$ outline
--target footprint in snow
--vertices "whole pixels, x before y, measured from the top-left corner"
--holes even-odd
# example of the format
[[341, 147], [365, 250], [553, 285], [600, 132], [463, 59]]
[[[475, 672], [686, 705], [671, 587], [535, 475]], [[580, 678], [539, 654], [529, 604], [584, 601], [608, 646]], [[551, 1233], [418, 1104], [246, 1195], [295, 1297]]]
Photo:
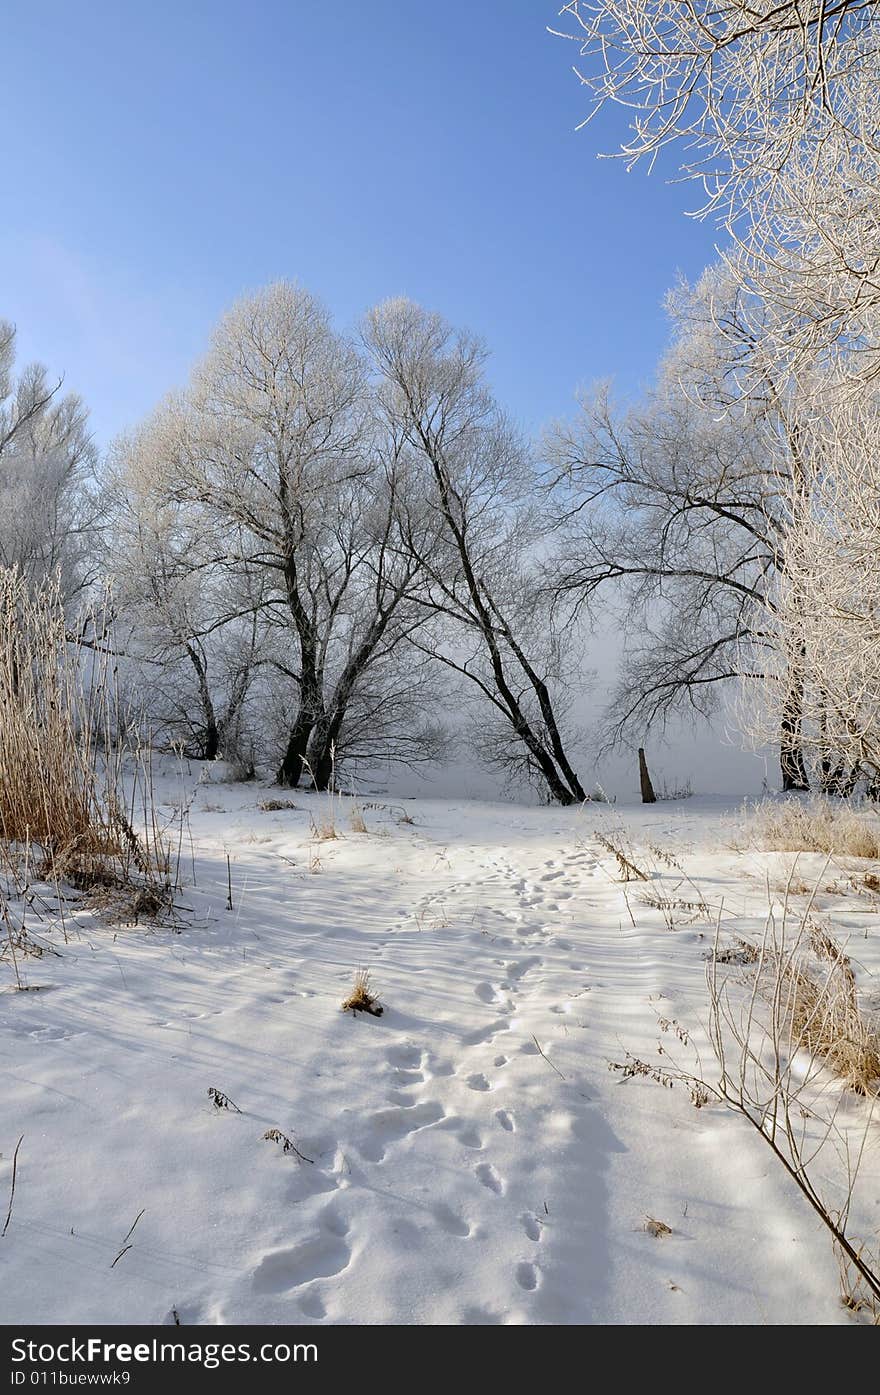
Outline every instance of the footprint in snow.
[[464, 1121], [458, 1116], [448, 1116], [442, 1122], [440, 1127], [447, 1129], [466, 1147], [476, 1150], [482, 1150], [484, 1143], [482, 1135], [477, 1127]]
[[462, 1238], [468, 1237], [471, 1232], [471, 1225], [447, 1205], [441, 1203], [431, 1208], [431, 1214], [444, 1231], [452, 1235]]
[[365, 1160], [378, 1163], [383, 1160], [389, 1145], [404, 1138], [408, 1135], [437, 1123], [446, 1116], [442, 1106], [437, 1101], [425, 1101], [406, 1108], [392, 1108], [378, 1111], [365, 1122], [370, 1136], [356, 1146]]
[[345, 1238], [348, 1228], [345, 1218], [331, 1206], [327, 1208], [320, 1218], [322, 1232], [304, 1240], [295, 1246], [270, 1252], [263, 1257], [253, 1274], [253, 1285], [256, 1291], [264, 1293], [283, 1293], [318, 1278], [331, 1277], [340, 1273], [348, 1266], [351, 1258], [351, 1250]]
[[536, 1289], [538, 1285], [538, 1274], [534, 1265], [528, 1262], [522, 1262], [516, 1266], [515, 1277], [517, 1282], [522, 1289], [526, 1291], [532, 1291]]
[[500, 1109], [495, 1112], [495, 1118], [501, 1128], [508, 1132], [515, 1132], [515, 1125], [513, 1115], [508, 1110]]
[[480, 1183], [495, 1194], [500, 1196], [504, 1191], [504, 1183], [494, 1167], [488, 1163], [481, 1163], [475, 1169], [475, 1176]]
[[498, 1019], [484, 1027], [470, 1031], [462, 1037], [463, 1044], [471, 1046], [479, 1045], [492, 1040], [500, 1032], [510, 1030], [510, 1024], [502, 1019]]
[[528, 1213], [524, 1213], [520, 1218], [523, 1230], [528, 1239], [535, 1243], [541, 1240], [541, 1227], [539, 1222], [536, 1217]]
[[423, 1071], [392, 1067], [390, 1073], [392, 1085], [401, 1090], [410, 1090], [425, 1082], [425, 1077]]
[[422, 1051], [411, 1043], [403, 1043], [388, 1048], [386, 1052], [386, 1059], [391, 1065], [410, 1070], [418, 1070], [422, 1063]]
[[301, 1297], [299, 1304], [301, 1310], [306, 1317], [319, 1321], [326, 1317], [326, 1306], [318, 1292], [308, 1292]]
[[483, 1073], [479, 1072], [467, 1077], [466, 1083], [470, 1089], [475, 1091], [484, 1092], [491, 1090], [491, 1084]]

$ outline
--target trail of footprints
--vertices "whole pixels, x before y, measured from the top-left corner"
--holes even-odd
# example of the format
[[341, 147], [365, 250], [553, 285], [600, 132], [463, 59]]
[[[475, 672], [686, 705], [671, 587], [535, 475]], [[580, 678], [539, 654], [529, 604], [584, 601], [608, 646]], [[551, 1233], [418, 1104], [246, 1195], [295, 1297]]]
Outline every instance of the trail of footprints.
[[[511, 1107], [488, 1108], [484, 1116], [488, 1127], [446, 1110], [436, 1083], [457, 1073], [476, 1100], [492, 1094], [497, 1082], [483, 1069], [471, 1069], [470, 1053], [480, 1054], [510, 1029], [517, 996], [530, 975], [544, 969], [543, 943], [564, 951], [572, 948], [542, 917], [558, 915], [563, 903], [574, 897], [569, 873], [592, 874], [597, 863], [576, 852], [559, 861], [548, 860], [534, 882], [520, 875], [503, 857], [492, 860], [490, 877], [456, 886], [456, 895], [490, 890], [490, 899], [497, 900], [497, 884], [514, 893], [516, 904], [513, 911], [488, 911], [515, 935], [506, 941], [516, 952], [527, 939], [539, 952], [493, 959], [497, 974], [478, 981], [473, 990], [479, 1001], [496, 1012], [493, 1020], [463, 1034], [464, 1061], [458, 1073], [452, 1063], [407, 1041], [386, 1049], [387, 1105], [366, 1118], [356, 1148], [365, 1162], [380, 1166], [394, 1145], [425, 1129], [450, 1129], [465, 1148], [479, 1154], [488, 1151], [494, 1128], [508, 1135], [516, 1133], [516, 1113]], [[318, 1321], [327, 1316], [324, 1301], [312, 1282], [344, 1273], [352, 1258], [347, 1222], [334, 1196], [319, 1211], [313, 1233], [292, 1246], [270, 1252], [262, 1258], [251, 1276], [254, 1291], [260, 1294], [287, 1295], [302, 1289], [297, 1299], [304, 1315]], [[473, 1225], [446, 1203], [437, 1202], [428, 1209], [436, 1224], [447, 1233], [464, 1240], [473, 1235]], [[491, 1161], [483, 1157], [472, 1164], [475, 1183], [496, 1197], [504, 1197], [508, 1182]], [[539, 1287], [540, 1271], [537, 1263], [525, 1258], [515, 1265], [514, 1280], [525, 1294]], [[518, 1218], [523, 1237], [532, 1245], [541, 1245], [543, 1226], [537, 1216], [525, 1212]], [[511, 1058], [498, 1049], [492, 1058], [492, 1069], [502, 1071]], [[315, 1177], [315, 1191], [337, 1190], [338, 1182], [327, 1176], [323, 1186]], [[426, 897], [419, 914], [429, 913], [443, 898]], [[494, 1315], [475, 1310], [472, 1321], [496, 1321]], [[533, 1055], [537, 1049], [528, 1039], [520, 1044], [519, 1051]], [[489, 943], [503, 950], [505, 936], [493, 935]]]

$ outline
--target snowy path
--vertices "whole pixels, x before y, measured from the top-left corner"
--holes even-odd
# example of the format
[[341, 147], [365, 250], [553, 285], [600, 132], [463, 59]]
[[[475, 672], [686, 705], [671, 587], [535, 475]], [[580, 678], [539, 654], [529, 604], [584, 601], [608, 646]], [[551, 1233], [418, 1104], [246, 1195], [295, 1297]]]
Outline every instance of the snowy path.
[[[252, 791], [218, 787], [196, 822], [196, 916], [180, 935], [82, 923], [79, 937], [27, 971], [50, 991], [0, 996], [4, 1097], [0, 1194], [5, 1194], [12, 1146], [24, 1132], [14, 1218], [2, 1250], [4, 1319], [217, 1322], [841, 1322], [834, 1259], [823, 1234], [737, 1121], [717, 1111], [696, 1111], [684, 1095], [609, 1073], [608, 1060], [653, 1049], [661, 1016], [696, 1026], [704, 1012], [705, 924], [669, 931], [629, 888], [629, 906], [592, 831], [612, 814], [423, 801], [411, 804], [414, 827], [368, 810], [370, 834], [310, 843], [308, 811], [260, 813]], [[693, 805], [632, 814], [644, 836], [695, 843], [707, 890], [756, 917], [761, 891], [704, 844], [718, 841], [718, 809]], [[381, 1019], [344, 1016], [338, 1006], [360, 966], [369, 967], [387, 1010]], [[301, 1162], [261, 1136], [272, 1127], [288, 1135], [312, 1162]], [[235, 912], [225, 912], [227, 848], [233, 857]], [[208, 1087], [226, 1092], [242, 1113], [212, 1108]], [[658, 1240], [644, 1229], [646, 1214], [666, 1222], [674, 1233]], [[144, 1208], [129, 1251], [111, 1268], [132, 1220]]]

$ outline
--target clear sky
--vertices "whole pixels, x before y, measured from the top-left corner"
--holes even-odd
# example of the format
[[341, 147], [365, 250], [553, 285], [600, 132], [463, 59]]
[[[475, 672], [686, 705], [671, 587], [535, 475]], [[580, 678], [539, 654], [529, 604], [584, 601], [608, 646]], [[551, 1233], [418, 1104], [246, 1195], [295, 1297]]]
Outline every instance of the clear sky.
[[679, 270], [694, 276], [713, 256], [714, 230], [683, 216], [697, 191], [595, 156], [614, 146], [624, 130], [624, 113], [612, 111], [578, 134], [586, 98], [571, 70], [576, 47], [546, 34], [559, 9], [553, 0], [162, 0], [136, 5], [129, 0], [7, 0], [2, 18], [2, 195], [0, 222], [0, 315], [17, 321], [22, 353], [45, 360], [87, 398], [99, 443], [142, 416], [165, 390], [183, 381], [218, 315], [238, 294], [278, 277], [298, 278], [327, 302], [340, 324], [350, 325], [379, 298], [405, 293], [484, 335], [493, 351], [492, 378], [505, 405], [530, 428], [570, 408], [575, 386], [609, 375], [628, 393], [650, 379], [666, 334], [661, 298]]

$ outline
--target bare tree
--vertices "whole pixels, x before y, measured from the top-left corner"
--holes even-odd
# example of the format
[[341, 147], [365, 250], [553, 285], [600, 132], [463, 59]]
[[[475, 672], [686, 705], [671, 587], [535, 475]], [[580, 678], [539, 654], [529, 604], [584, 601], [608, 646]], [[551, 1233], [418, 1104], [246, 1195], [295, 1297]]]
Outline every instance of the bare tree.
[[496, 714], [496, 726], [482, 722], [482, 749], [507, 768], [518, 766], [539, 780], [551, 798], [567, 805], [586, 797], [565, 748], [555, 684], [564, 672], [566, 646], [539, 594], [533, 561], [543, 532], [534, 502], [534, 475], [528, 451], [487, 390], [483, 375], [485, 351], [479, 342], [408, 300], [396, 299], [375, 308], [366, 320], [365, 337], [382, 381], [382, 399], [389, 427], [405, 450], [421, 485], [413, 494], [426, 504], [434, 526], [425, 526], [424, 506], [405, 517], [400, 537], [404, 552], [415, 559], [425, 585], [418, 602], [433, 619], [429, 642], [411, 641], [476, 687]]
[[[608, 746], [627, 740], [638, 746], [645, 731], [676, 713], [711, 714], [726, 684], [779, 673], [774, 581], [784, 562], [792, 482], [802, 478], [798, 417], [792, 403], [765, 371], [761, 393], [741, 393], [737, 375], [752, 362], [751, 332], [739, 316], [740, 295], [724, 272], [712, 271], [694, 288], [681, 286], [671, 302], [677, 334], [661, 369], [657, 390], [628, 412], [616, 412], [605, 388], [584, 402], [579, 420], [553, 428], [546, 442], [551, 481], [562, 519], [557, 549], [548, 568], [548, 584], [556, 594], [577, 596], [582, 605], [613, 593], [621, 604], [627, 640], [623, 675], [611, 701], [603, 738]], [[799, 666], [793, 666], [776, 716], [783, 788], [805, 789], [809, 781], [799, 739], [802, 721]]]
[[244, 711], [261, 663], [262, 615], [266, 602], [264, 573], [258, 569], [220, 567], [210, 564], [219, 540], [204, 529], [202, 515], [159, 499], [154, 492], [142, 493], [125, 469], [133, 444], [122, 438], [113, 449], [121, 468], [112, 473], [109, 493], [104, 566], [113, 579], [115, 643], [135, 669], [134, 683], [142, 695], [138, 705], [155, 732], [164, 730], [197, 759], [213, 760], [221, 756], [247, 769], [253, 761], [243, 727]]

